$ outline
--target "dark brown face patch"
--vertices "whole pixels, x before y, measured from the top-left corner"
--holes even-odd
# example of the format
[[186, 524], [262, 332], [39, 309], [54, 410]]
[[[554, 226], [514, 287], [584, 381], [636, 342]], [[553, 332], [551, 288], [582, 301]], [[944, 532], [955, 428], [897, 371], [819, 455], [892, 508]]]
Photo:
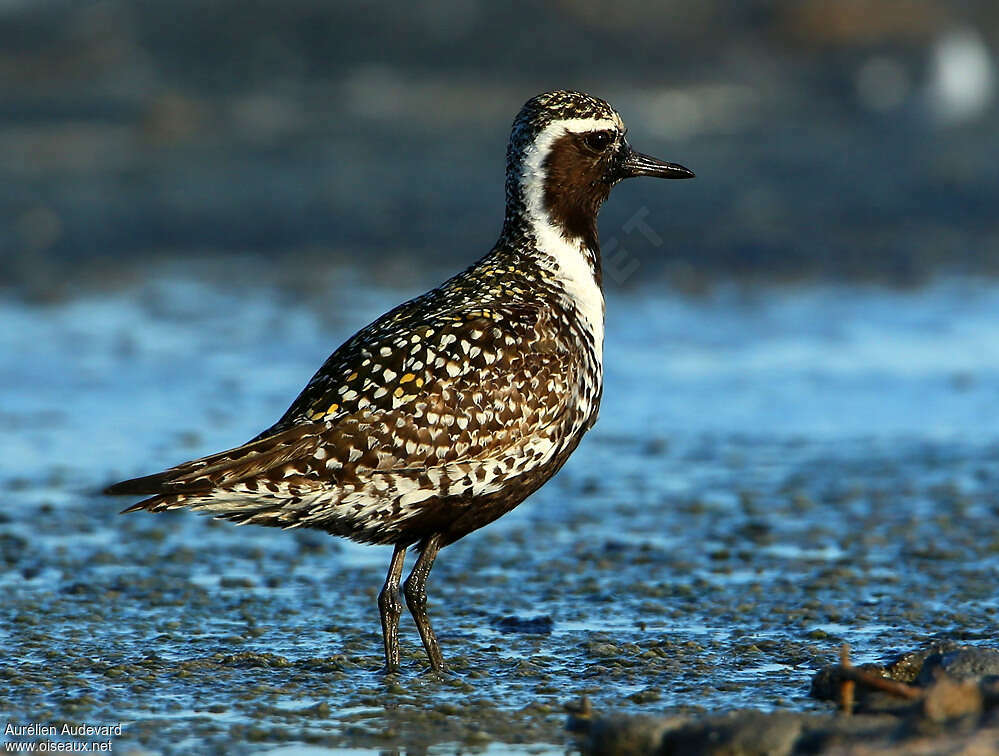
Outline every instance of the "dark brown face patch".
[[598, 236], [596, 224], [597, 213], [609, 194], [612, 184], [606, 180], [615, 149], [613, 144], [598, 152], [587, 144], [587, 134], [567, 133], [556, 140], [543, 164], [545, 170], [544, 205], [552, 221], [567, 239], [581, 238], [591, 250], [598, 247]]

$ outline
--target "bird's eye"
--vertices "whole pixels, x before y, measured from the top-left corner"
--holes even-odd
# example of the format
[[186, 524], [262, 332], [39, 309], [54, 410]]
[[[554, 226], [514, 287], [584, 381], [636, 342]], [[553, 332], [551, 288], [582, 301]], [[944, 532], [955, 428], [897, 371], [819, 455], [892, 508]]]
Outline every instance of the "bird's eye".
[[591, 149], [597, 152], [601, 152], [609, 145], [612, 140], [611, 134], [606, 131], [589, 132], [584, 138], [586, 145]]

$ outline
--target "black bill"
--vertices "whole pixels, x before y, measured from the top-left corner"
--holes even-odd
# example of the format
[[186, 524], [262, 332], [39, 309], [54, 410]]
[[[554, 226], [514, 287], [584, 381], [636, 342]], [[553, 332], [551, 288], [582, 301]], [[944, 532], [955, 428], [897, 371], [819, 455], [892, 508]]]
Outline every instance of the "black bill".
[[694, 178], [695, 174], [687, 168], [677, 164], [663, 161], [627, 148], [627, 152], [617, 167], [615, 178], [620, 179], [641, 176], [647, 176], [671, 179], [685, 179]]

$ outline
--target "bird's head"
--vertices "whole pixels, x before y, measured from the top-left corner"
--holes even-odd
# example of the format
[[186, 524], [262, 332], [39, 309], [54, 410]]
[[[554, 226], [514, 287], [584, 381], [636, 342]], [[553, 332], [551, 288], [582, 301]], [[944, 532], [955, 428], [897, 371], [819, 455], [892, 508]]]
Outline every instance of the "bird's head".
[[537, 95], [528, 101], [515, 118], [507, 154], [507, 175], [506, 179], [507, 223], [526, 221], [533, 226], [544, 223], [557, 230], [567, 240], [579, 240], [594, 249], [597, 243], [596, 216], [612, 187], [625, 178], [640, 176], [677, 179], [692, 178], [694, 174], [682, 166], [635, 152], [626, 140], [626, 129], [619, 114], [605, 101], [581, 92], [560, 90]]

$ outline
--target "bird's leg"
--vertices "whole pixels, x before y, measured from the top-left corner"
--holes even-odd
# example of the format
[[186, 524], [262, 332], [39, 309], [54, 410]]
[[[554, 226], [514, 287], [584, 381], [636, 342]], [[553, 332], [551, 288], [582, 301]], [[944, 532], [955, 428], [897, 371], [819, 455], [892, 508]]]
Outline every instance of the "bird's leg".
[[407, 546], [397, 543], [393, 553], [385, 583], [378, 597], [378, 604], [380, 611], [385, 651], [386, 662], [384, 672], [393, 673], [398, 671], [400, 664], [400, 652], [398, 636], [399, 621], [402, 611], [399, 587]]
[[420, 545], [421, 553], [412, 571], [404, 584], [404, 594], [408, 606], [422, 639], [433, 673], [441, 673], [446, 670], [437, 638], [430, 624], [426, 609], [427, 603], [426, 582], [440, 547], [441, 534], [438, 533], [424, 540]]

